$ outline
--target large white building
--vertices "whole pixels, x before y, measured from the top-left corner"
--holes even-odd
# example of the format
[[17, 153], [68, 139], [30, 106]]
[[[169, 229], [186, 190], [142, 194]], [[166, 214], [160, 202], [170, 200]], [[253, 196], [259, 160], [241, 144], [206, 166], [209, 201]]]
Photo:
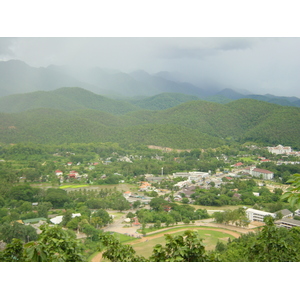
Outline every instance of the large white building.
[[268, 170], [256, 168], [255, 165], [253, 168], [253, 166], [251, 167], [247, 167], [243, 170], [246, 172], [250, 174], [251, 176], [256, 177], [261, 177], [265, 180], [269, 180], [273, 179], [274, 175], [274, 173]]
[[288, 154], [292, 152], [292, 149], [290, 148], [292, 147], [279, 145], [275, 147], [267, 147], [268, 151], [274, 154]]
[[250, 208], [249, 208], [247, 209], [246, 210], [246, 214], [247, 218], [251, 221], [256, 221], [263, 222], [265, 216], [269, 215], [273, 217], [274, 219], [276, 216], [276, 214], [274, 213], [267, 212], [254, 209]]

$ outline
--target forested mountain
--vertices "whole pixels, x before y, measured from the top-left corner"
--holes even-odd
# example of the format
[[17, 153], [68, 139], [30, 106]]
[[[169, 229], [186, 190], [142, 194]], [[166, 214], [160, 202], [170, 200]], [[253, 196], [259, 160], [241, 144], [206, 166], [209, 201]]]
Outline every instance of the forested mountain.
[[117, 101], [91, 92], [80, 88], [61, 88], [53, 91], [41, 91], [30, 93], [5, 96], [0, 98], [0, 111], [12, 113], [25, 111], [37, 108], [50, 108], [67, 111], [82, 109], [94, 109], [115, 114], [122, 114], [139, 109], [131, 104], [124, 101]]
[[143, 109], [154, 110], [161, 110], [170, 108], [189, 101], [195, 100], [199, 100], [201, 99], [195, 96], [177, 93], [161, 93], [161, 94], [151, 97], [140, 100], [134, 101], [132, 103], [139, 107]]
[[[292, 97], [276, 96], [269, 94], [264, 95], [250, 94], [246, 94], [246, 95], [235, 91], [231, 89], [224, 89], [213, 96], [219, 96], [224, 97], [228, 99], [234, 100], [241, 99], [245, 98], [254, 99], [267, 102], [284, 106], [289, 106], [300, 107], [300, 99], [296, 97]], [[210, 100], [210, 97], [206, 97], [205, 100]], [[223, 102], [220, 102], [216, 101], [216, 102], [221, 103]]]
[[[250, 141], [257, 142], [267, 145], [286, 144], [296, 149], [300, 149], [299, 135], [300, 137], [300, 109], [293, 107], [285, 107], [251, 99], [242, 99], [225, 104], [221, 104], [198, 100], [187, 102], [165, 110], [142, 110], [130, 111], [124, 115], [96, 110], [73, 110], [64, 111], [46, 108], [16, 113], [0, 113], [0, 143], [10, 143], [27, 142], [55, 144], [76, 142], [80, 143], [99, 142], [113, 142], [123, 144], [140, 144], [147, 145], [151, 144], [181, 149], [217, 147], [227, 143], [244, 142]], [[112, 106], [114, 102], [118, 106], [118, 102], [111, 101]]]

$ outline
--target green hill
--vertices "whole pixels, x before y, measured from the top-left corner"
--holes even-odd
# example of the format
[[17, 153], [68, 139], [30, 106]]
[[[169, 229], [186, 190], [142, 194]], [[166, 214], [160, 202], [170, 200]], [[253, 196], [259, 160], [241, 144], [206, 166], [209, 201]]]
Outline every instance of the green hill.
[[[151, 144], [179, 149], [217, 147], [229, 143], [258, 142], [266, 145], [286, 144], [296, 149], [300, 148], [300, 108], [292, 107], [286, 107], [252, 99], [241, 99], [225, 104], [221, 104], [199, 100], [191, 101], [163, 110], [132, 110], [125, 114], [120, 114], [120, 107], [115, 108], [114, 105], [121, 105], [116, 101], [112, 101], [108, 104], [104, 98], [106, 109], [110, 108], [114, 113], [92, 109], [81, 109], [64, 111], [51, 108], [42, 108], [16, 113], [0, 113], [0, 143], [12, 143], [27, 142], [51, 144], [103, 142], [112, 142], [122, 144], [140, 144], [147, 145]], [[64, 95], [60, 92], [60, 96], [67, 97], [72, 90], [66, 90]], [[78, 102], [81, 98], [78, 93]], [[119, 110], [119, 114], [115, 113]]]
[[195, 96], [176, 93], [162, 93], [151, 97], [133, 102], [132, 103], [139, 107], [143, 109], [154, 110], [162, 110], [177, 106], [177, 105], [190, 101], [196, 100], [200, 100], [201, 99]]
[[115, 114], [122, 114], [139, 109], [131, 104], [124, 101], [117, 101], [91, 92], [81, 88], [61, 88], [53, 91], [39, 91], [31, 93], [11, 95], [2, 97], [0, 99], [0, 112], [6, 112], [13, 113], [25, 111], [38, 108], [49, 108], [67, 111], [71, 111], [81, 109], [93, 109]]

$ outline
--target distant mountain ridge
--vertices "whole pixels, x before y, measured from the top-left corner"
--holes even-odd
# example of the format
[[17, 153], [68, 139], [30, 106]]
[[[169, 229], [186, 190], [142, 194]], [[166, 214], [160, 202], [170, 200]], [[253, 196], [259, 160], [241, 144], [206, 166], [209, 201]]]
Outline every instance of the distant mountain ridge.
[[124, 101], [119, 101], [95, 94], [87, 90], [80, 88], [68, 88], [64, 87], [53, 91], [41, 91], [29, 93], [5, 96], [0, 98], [0, 112], [15, 113], [26, 111], [39, 108], [45, 108], [56, 109], [66, 111], [70, 111], [82, 109], [93, 109], [114, 114], [124, 114], [128, 112], [137, 110], [138, 108], [133, 105]]
[[46, 68], [34, 68], [19, 60], [11, 60], [9, 61], [0, 61], [0, 97], [17, 94], [41, 91], [50, 91], [65, 87], [77, 87], [111, 98], [119, 99], [124, 98], [140, 98], [153, 97], [165, 93], [174, 93], [187, 95], [196, 97], [200, 99], [220, 103], [226, 103], [237, 99], [248, 98], [259, 100], [284, 106], [300, 107], [300, 98], [294, 97], [276, 96], [268, 94], [264, 95], [247, 94], [249, 91], [237, 90], [227, 88], [215, 93], [213, 88], [201, 88], [191, 83], [182, 81], [181, 75], [163, 71], [152, 75], [142, 70], [136, 71], [129, 74], [115, 70], [107, 70], [96, 67], [91, 69], [76, 70], [66, 67], [52, 65]]

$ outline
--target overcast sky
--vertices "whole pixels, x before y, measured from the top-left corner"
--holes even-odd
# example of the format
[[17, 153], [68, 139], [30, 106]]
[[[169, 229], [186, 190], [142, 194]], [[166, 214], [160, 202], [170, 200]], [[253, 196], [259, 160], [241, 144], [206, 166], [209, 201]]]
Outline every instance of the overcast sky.
[[191, 82], [200, 86], [215, 84], [222, 88], [226, 87], [240, 89], [245, 89], [251, 92], [264, 94], [269, 93], [281, 96], [295, 96], [300, 97], [300, 38], [224, 38], [190, 38], [186, 37], [180, 38], [96, 38], [9, 38], [0, 38], [0, 60], [19, 59], [34, 67], [46, 67], [51, 64], [60, 65], [71, 65], [91, 67], [95, 66], [116, 69], [125, 72], [129, 72], [141, 69], [151, 73], [162, 71], [180, 72], [181, 80]]

